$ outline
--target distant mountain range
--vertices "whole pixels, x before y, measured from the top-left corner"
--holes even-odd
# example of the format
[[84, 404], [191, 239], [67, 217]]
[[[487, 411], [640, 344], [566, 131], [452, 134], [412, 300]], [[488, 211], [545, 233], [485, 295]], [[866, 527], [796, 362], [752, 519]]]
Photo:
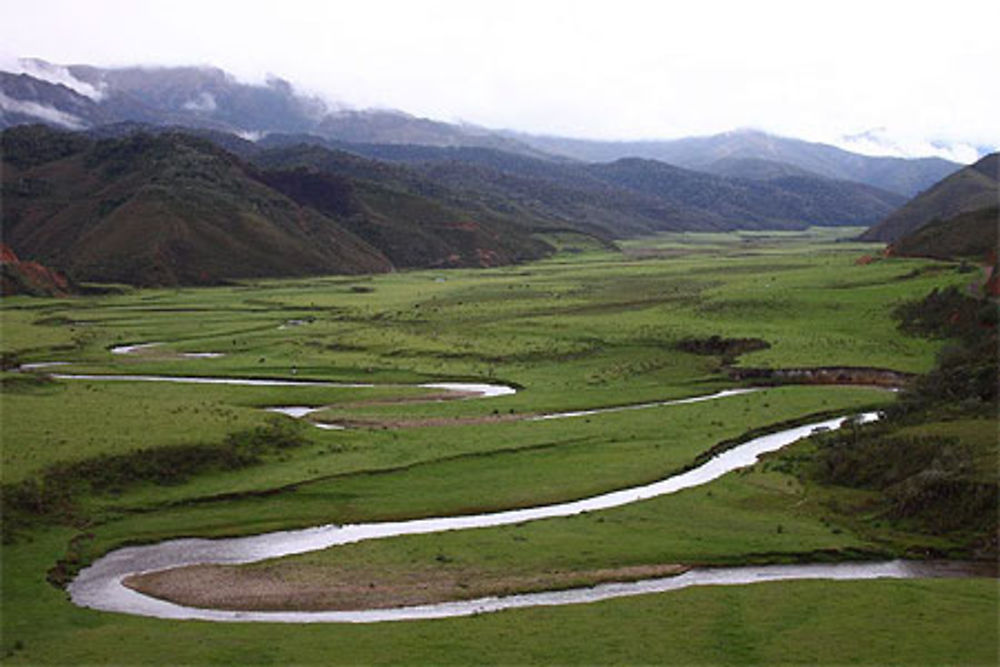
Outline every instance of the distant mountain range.
[[741, 130], [712, 136], [660, 141], [611, 142], [522, 135], [514, 135], [535, 147], [555, 154], [588, 161], [610, 161], [626, 157], [638, 157], [656, 160], [695, 170], [724, 175], [736, 175], [752, 178], [769, 178], [783, 169], [795, 168], [808, 173], [834, 179], [855, 181], [911, 197], [961, 166], [939, 158], [909, 159], [860, 155], [827, 145], [780, 137], [753, 130]]
[[908, 197], [913, 196], [961, 166], [938, 158], [909, 159], [865, 156], [826, 145], [779, 137], [755, 131], [736, 131], [713, 136], [663, 141], [599, 141], [537, 136], [419, 118], [397, 111], [336, 109], [317, 98], [297, 94], [288, 82], [274, 77], [263, 85], [242, 84], [220, 69], [201, 67], [125, 68], [105, 69], [84, 65], [59, 66], [36, 59], [22, 59], [18, 72], [0, 72], [0, 128], [39, 121], [71, 129], [84, 129], [122, 121], [212, 129], [255, 139], [270, 133], [302, 133], [353, 144], [399, 144], [444, 147], [482, 147], [554, 161], [611, 162], [624, 158], [644, 158], [715, 174], [765, 180], [779, 173], [786, 176], [797, 170], [832, 179], [856, 181]]
[[605, 246], [611, 239], [668, 230], [799, 229], [811, 225], [872, 225], [906, 202], [908, 190], [927, 187], [959, 167], [946, 161], [864, 157], [826, 146], [750, 132], [668, 142], [588, 142], [512, 134], [416, 118], [396, 112], [332, 110], [321, 100], [297, 95], [288, 83], [275, 78], [263, 85], [241, 84], [220, 70], [208, 68], [104, 69], [23, 61], [21, 73], [0, 72], [0, 124], [3, 128], [3, 238], [19, 255], [65, 272], [73, 279], [150, 285], [205, 284], [258, 276], [377, 272], [410, 267], [492, 266], [541, 257], [555, 250], [544, 241], [552, 230], [590, 236]]
[[858, 183], [825, 179], [809, 174], [764, 180], [722, 177], [676, 167], [651, 160], [624, 159], [611, 163], [557, 162], [483, 148], [445, 148], [422, 146], [363, 144], [325, 141], [316, 137], [272, 135], [258, 142], [260, 147], [321, 146], [403, 166], [411, 179], [417, 174], [424, 181], [453, 190], [476, 193], [476, 198], [499, 208], [512, 209], [529, 219], [541, 217], [550, 224], [575, 226], [612, 237], [674, 229], [800, 228], [806, 225], [867, 225], [901, 204], [906, 198]]
[[403, 143], [442, 146], [481, 146], [534, 155], [542, 154], [530, 146], [484, 129], [417, 118], [398, 111], [332, 109], [321, 99], [297, 94], [289, 82], [273, 76], [263, 85], [244, 84], [220, 69], [208, 67], [175, 67], [103, 69], [85, 65], [57, 65], [36, 59], [22, 59], [20, 73], [0, 71], [0, 127], [42, 122], [78, 130], [127, 121], [160, 125], [213, 129], [254, 139], [272, 132], [290, 133], [305, 132], [350, 142]]

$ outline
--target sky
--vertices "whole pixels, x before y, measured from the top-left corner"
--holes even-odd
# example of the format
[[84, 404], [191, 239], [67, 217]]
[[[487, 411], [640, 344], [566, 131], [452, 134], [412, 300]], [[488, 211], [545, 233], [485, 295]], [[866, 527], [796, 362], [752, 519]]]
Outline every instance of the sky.
[[602, 139], [676, 138], [748, 128], [837, 145], [872, 154], [939, 155], [967, 162], [976, 158], [976, 147], [1000, 148], [1000, 38], [1000, 2], [993, 0], [908, 1], [729, 0], [458, 0], [240, 0], [0, 0], [0, 63], [33, 56], [59, 64], [128, 65], [215, 65], [250, 83], [275, 75], [288, 80], [301, 92], [319, 95], [332, 104], [398, 109], [418, 116], [542, 134]]

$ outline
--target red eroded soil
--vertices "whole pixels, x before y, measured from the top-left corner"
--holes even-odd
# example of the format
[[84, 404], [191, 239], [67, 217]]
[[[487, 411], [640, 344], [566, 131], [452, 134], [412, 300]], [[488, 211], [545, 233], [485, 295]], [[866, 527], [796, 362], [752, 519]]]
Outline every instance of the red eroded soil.
[[64, 274], [32, 261], [22, 261], [10, 247], [5, 244], [0, 244], [0, 264], [3, 268], [0, 292], [5, 296], [24, 294], [64, 296], [70, 293], [72, 289], [70, 282]]

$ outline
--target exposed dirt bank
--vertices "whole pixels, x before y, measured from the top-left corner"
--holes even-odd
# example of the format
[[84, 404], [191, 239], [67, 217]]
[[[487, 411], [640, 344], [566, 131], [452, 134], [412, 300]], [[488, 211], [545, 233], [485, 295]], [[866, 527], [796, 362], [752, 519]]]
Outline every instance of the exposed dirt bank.
[[425, 427], [469, 425], [518, 421], [529, 419], [535, 415], [507, 414], [455, 417], [390, 418], [378, 419], [344, 419], [332, 420], [328, 422], [339, 426], [352, 429], [395, 429]]
[[452, 566], [448, 563], [438, 563], [395, 573], [378, 570], [345, 569], [298, 564], [293, 566], [240, 568], [214, 565], [199, 565], [128, 577], [124, 582], [127, 587], [149, 595], [191, 607], [257, 611], [378, 609], [436, 603], [444, 601], [587, 586], [608, 582], [621, 582], [676, 575], [686, 572], [688, 567], [677, 564], [664, 564], [575, 571], [553, 571], [520, 575]]
[[862, 385], [888, 387], [900, 387], [912, 379], [915, 375], [892, 370], [861, 367], [818, 367], [814, 368], [788, 368], [780, 369], [758, 368], [731, 368], [727, 371], [734, 380], [750, 380], [756, 383], [791, 384], [854, 385]]

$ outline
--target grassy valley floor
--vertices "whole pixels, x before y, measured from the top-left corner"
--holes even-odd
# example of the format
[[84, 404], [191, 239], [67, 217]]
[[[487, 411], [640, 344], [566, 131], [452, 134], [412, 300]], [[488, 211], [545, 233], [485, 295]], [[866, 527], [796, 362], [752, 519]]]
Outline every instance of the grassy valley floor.
[[[4, 505], [2, 652], [9, 663], [203, 663], [846, 662], [997, 662], [997, 581], [988, 579], [848, 582], [790, 582], [689, 590], [578, 606], [528, 609], [461, 619], [362, 626], [301, 626], [164, 621], [91, 611], [73, 606], [56, 584], [113, 547], [183, 536], [232, 536], [314, 525], [452, 515], [561, 502], [660, 479], [688, 467], [718, 444], [789, 421], [892, 405], [896, 395], [869, 387], [782, 386], [714, 401], [538, 422], [522, 416], [690, 397], [738, 386], [729, 368], [802, 368], [836, 366], [928, 372], [943, 341], [901, 333], [891, 312], [898, 304], [971, 279], [946, 262], [908, 258], [856, 263], [873, 245], [830, 242], [824, 235], [671, 235], [616, 253], [599, 248], [517, 267], [271, 281], [208, 289], [153, 290], [71, 299], [5, 298], [0, 311], [4, 363], [67, 362], [35, 373], [4, 372], [0, 388]], [[196, 604], [277, 608], [342, 608], [397, 605], [669, 574], [690, 565], [802, 561], [935, 553], [984, 558], [991, 547], [961, 529], [931, 533], [917, 520], [888, 518], [873, 490], [836, 486], [814, 477], [818, 444], [806, 442], [700, 488], [611, 510], [514, 526], [368, 542], [234, 569], [208, 567], [149, 576], [140, 584], [165, 595], [194, 591]], [[43, 372], [180, 375], [337, 381], [375, 387], [251, 387], [52, 379]], [[941, 418], [909, 429], [971, 443], [974, 476], [996, 483], [995, 417]], [[408, 385], [447, 381], [508, 382], [519, 392], [499, 398], [440, 401], [433, 391]], [[260, 408], [291, 405], [321, 407], [317, 420], [353, 423], [357, 428], [330, 432]], [[689, 342], [713, 337], [765, 342], [731, 359]], [[130, 354], [111, 354], [112, 345], [161, 342]]]

